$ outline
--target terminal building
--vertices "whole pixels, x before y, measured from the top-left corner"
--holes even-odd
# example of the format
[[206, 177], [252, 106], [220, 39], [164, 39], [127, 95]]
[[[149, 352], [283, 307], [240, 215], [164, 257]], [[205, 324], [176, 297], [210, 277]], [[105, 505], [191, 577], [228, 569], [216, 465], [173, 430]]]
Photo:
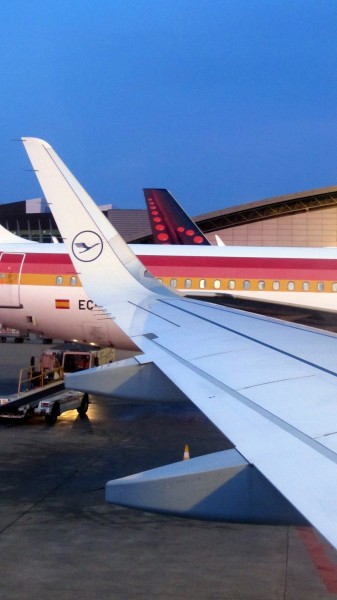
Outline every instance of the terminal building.
[[[234, 206], [194, 217], [196, 222], [212, 244], [216, 243], [215, 235], [219, 236], [225, 245], [246, 246], [279, 246], [320, 247], [337, 246], [337, 186], [313, 190], [281, 196]], [[0, 224], [10, 231], [26, 239], [42, 242], [50, 242], [54, 238], [61, 238], [47, 203], [43, 198], [38, 198], [0, 205]], [[149, 220], [145, 209], [118, 209], [105, 204], [101, 209], [108, 219], [128, 243], [153, 243]]]

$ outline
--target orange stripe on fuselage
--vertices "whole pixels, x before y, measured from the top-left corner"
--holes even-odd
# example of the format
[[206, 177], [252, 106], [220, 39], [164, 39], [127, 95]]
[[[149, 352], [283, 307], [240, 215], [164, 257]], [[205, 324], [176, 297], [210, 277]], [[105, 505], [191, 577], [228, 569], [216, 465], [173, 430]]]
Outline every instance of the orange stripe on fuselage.
[[[62, 277], [62, 286], [81, 287], [82, 285], [77, 274], [75, 273], [70, 275], [67, 272], [66, 274], [58, 272], [57, 274], [31, 274], [25, 273], [21, 275], [20, 281], [20, 285], [32, 285], [49, 286], [53, 286], [58, 285], [56, 279], [58, 277]], [[70, 278], [76, 276], [77, 280], [76, 284], [70, 284]]]

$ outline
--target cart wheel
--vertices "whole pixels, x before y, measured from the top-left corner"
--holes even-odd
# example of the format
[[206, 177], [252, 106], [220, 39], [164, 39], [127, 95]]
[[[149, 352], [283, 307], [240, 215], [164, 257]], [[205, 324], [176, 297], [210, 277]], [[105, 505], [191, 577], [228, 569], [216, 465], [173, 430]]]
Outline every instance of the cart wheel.
[[80, 416], [84, 416], [87, 412], [89, 404], [89, 398], [87, 393], [85, 393], [82, 398], [81, 404], [80, 407], [77, 408], [77, 410]]
[[51, 414], [48, 415], [47, 413], [45, 416], [45, 420], [46, 424], [50, 425], [54, 425], [55, 424], [60, 413], [60, 408], [58, 402], [55, 402], [52, 409]]

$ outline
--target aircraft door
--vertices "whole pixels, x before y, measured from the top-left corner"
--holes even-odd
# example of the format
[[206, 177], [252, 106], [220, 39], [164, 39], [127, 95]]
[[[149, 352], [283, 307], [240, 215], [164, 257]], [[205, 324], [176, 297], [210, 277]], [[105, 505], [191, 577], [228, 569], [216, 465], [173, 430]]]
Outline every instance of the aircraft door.
[[23, 306], [20, 302], [20, 284], [22, 267], [25, 256], [25, 254], [19, 253], [2, 253], [0, 257], [0, 307], [5, 308], [7, 307], [12, 308], [20, 308]]

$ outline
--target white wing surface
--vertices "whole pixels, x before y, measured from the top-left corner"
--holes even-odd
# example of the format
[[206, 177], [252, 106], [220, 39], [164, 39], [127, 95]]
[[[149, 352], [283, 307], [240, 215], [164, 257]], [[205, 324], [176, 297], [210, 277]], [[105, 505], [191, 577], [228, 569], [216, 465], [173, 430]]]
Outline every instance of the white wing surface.
[[15, 234], [11, 233], [11, 232], [1, 225], [0, 226], [0, 243], [35, 243], [30, 240], [25, 239], [20, 237]]
[[88, 293], [108, 316], [113, 315], [117, 323], [143, 352], [142, 362], [152, 362], [197, 405], [231, 441], [248, 462], [253, 464], [337, 549], [337, 339], [335, 335], [321, 332], [263, 317], [179, 297], [148, 277], [141, 264], [50, 146], [41, 140], [27, 137], [23, 142], [74, 264]]

